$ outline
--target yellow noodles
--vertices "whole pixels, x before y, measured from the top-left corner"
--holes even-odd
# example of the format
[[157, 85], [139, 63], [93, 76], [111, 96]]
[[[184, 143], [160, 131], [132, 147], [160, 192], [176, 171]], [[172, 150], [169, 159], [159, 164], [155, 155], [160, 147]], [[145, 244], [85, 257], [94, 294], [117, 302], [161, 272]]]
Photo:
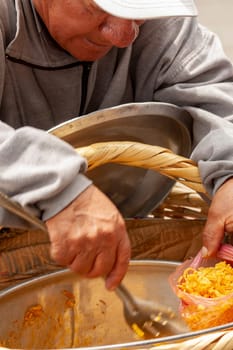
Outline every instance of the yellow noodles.
[[178, 282], [178, 288], [190, 294], [197, 295], [207, 298], [214, 298], [223, 296], [233, 292], [233, 268], [228, 264], [224, 261], [218, 263], [213, 267], [201, 267], [196, 270], [191, 268], [186, 269], [181, 277]]
[[[198, 269], [188, 268], [184, 271], [183, 275], [179, 278], [177, 286], [180, 291], [179, 295], [183, 302], [182, 316], [188, 325], [192, 330], [199, 330], [224, 324], [233, 321], [233, 268], [223, 260], [212, 267], [199, 267]], [[182, 292], [193, 295], [193, 301], [188, 302], [184, 300], [184, 295], [182, 298]], [[213, 303], [209, 304], [208, 300], [212, 300]]]

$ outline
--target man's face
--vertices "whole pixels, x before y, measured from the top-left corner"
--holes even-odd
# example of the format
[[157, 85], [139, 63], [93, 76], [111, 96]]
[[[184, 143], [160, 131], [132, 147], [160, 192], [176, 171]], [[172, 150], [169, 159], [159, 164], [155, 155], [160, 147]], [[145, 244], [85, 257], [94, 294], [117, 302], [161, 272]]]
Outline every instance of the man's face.
[[59, 45], [73, 56], [82, 61], [94, 61], [102, 57], [114, 46], [121, 48], [127, 47], [134, 41], [138, 34], [140, 25], [144, 21], [129, 20], [118, 18], [110, 15], [102, 10], [91, 0], [33, 0], [34, 6], [45, 24], [50, 34]]

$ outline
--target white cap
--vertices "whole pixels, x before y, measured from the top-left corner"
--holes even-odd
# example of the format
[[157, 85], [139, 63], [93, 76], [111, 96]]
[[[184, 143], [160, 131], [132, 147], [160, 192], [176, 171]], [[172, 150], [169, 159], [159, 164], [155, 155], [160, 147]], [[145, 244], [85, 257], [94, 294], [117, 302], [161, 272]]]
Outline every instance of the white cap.
[[159, 17], [182, 16], [197, 16], [197, 10], [193, 0], [93, 0], [97, 5], [105, 11], [117, 17], [132, 19], [150, 19]]

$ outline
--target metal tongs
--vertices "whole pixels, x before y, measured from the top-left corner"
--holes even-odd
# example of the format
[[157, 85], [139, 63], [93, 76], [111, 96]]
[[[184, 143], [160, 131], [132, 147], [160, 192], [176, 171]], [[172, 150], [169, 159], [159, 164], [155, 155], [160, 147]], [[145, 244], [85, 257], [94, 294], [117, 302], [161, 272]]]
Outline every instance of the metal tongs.
[[[169, 308], [165, 308], [158, 304], [145, 300], [134, 297], [122, 283], [114, 290], [123, 303], [124, 313], [125, 319], [127, 323], [136, 334], [140, 337], [146, 339], [157, 337], [163, 335], [175, 334], [180, 332], [171, 321], [175, 316], [174, 312]], [[47, 233], [48, 233], [46, 226], [42, 221], [27, 211], [20, 205], [12, 200], [6, 195], [0, 191], [0, 205], [12, 213], [32, 224], [37, 228]]]

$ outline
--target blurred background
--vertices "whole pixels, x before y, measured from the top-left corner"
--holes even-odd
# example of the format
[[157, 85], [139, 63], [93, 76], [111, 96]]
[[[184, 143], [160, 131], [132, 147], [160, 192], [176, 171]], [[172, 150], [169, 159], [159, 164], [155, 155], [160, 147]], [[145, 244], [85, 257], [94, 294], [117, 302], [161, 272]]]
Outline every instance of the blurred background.
[[219, 36], [221, 40], [226, 54], [233, 62], [233, 0], [195, 0], [196, 5], [198, 9], [199, 15], [199, 21], [213, 31]]

